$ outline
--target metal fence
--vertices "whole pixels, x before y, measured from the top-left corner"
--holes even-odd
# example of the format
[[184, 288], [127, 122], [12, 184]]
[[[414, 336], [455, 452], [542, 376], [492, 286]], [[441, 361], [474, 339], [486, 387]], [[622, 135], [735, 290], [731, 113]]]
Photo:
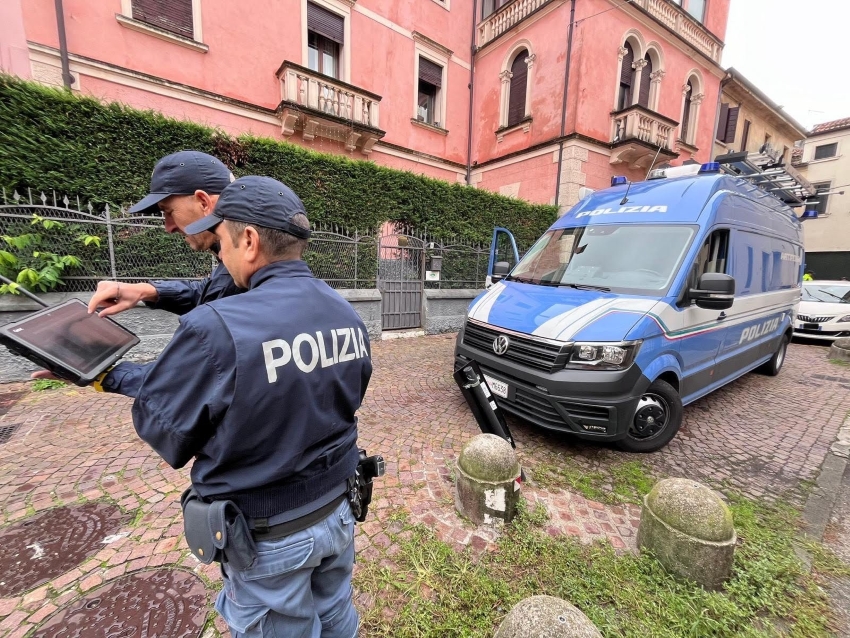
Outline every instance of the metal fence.
[[[39, 272], [53, 259], [71, 256], [78, 260], [78, 265], [66, 266], [61, 275], [62, 282], [48, 287], [57, 292], [78, 292], [95, 290], [98, 281], [107, 279], [132, 282], [168, 279], [199, 279], [208, 275], [215, 263], [209, 253], [192, 251], [181, 235], [165, 233], [162, 217], [130, 216], [124, 209], [105, 206], [99, 207], [51, 194], [27, 192], [23, 195], [1, 189], [0, 195], [0, 272], [13, 280], [24, 267]], [[337, 226], [315, 224], [305, 259], [315, 274], [334, 288], [373, 289], [378, 286], [379, 263], [388, 256], [381, 254], [381, 239], [379, 231], [351, 231]], [[434, 257], [443, 258], [438, 280], [424, 281], [424, 288], [484, 288], [490, 247], [456, 240], [442, 240], [406, 230], [406, 234], [417, 238], [423, 248], [426, 269], [435, 262]]]

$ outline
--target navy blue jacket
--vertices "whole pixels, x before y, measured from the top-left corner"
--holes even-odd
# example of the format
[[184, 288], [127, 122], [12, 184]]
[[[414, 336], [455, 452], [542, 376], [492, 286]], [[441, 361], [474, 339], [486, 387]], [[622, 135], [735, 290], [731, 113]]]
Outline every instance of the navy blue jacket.
[[[348, 302], [321, 280], [315, 279], [303, 260], [271, 263], [253, 275], [248, 292], [212, 301], [183, 316], [172, 341], [145, 371], [132, 411], [136, 432], [176, 469], [195, 457], [191, 473], [193, 485], [203, 497], [232, 498], [249, 517], [267, 517], [312, 503], [353, 475], [358, 460], [356, 416], [372, 373], [371, 350], [365, 326]], [[131, 364], [118, 364], [102, 383], [105, 390], [127, 394], [127, 383], [133, 390], [136, 382]]]
[[223, 264], [219, 262], [213, 271], [211, 276], [199, 281], [157, 281], [151, 282], [158, 294], [158, 299], [153, 302], [146, 302], [147, 306], [154, 309], [160, 309], [180, 315], [184, 315], [200, 305], [216, 299], [245, 291], [237, 286]]

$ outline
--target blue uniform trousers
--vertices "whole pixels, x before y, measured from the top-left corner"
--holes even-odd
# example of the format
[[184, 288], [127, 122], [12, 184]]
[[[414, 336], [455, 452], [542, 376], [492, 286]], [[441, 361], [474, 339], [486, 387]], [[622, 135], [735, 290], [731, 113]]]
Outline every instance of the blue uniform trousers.
[[359, 620], [353, 604], [351, 580], [355, 552], [354, 543], [354, 519], [349, 502], [345, 498], [331, 515], [309, 528], [278, 540], [257, 542], [258, 557], [253, 566], [243, 571], [237, 571], [223, 563], [224, 586], [216, 601], [216, 608], [228, 624], [233, 638], [356, 638]]

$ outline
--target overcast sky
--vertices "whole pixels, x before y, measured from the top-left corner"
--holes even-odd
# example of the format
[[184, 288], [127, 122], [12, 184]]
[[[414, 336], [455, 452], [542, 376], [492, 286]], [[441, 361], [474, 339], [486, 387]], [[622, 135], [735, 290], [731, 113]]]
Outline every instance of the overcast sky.
[[722, 63], [725, 68], [734, 67], [805, 127], [811, 128], [814, 124], [850, 116], [850, 68], [846, 63], [850, 41], [850, 2], [843, 0], [732, 0]]

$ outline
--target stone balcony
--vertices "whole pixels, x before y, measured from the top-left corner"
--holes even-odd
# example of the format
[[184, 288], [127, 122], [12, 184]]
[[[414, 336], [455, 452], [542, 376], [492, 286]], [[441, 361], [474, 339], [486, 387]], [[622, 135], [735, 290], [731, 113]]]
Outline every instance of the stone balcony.
[[687, 13], [683, 8], [669, 0], [633, 0], [632, 4], [637, 7], [663, 25], [691, 46], [718, 64], [720, 63], [723, 44], [719, 39], [708, 31], [702, 24]]
[[503, 6], [482, 21], [478, 27], [478, 48], [497, 38], [530, 15], [549, 3], [552, 0], [515, 0]]
[[648, 168], [653, 162], [654, 157], [658, 161], [668, 161], [679, 157], [675, 150], [675, 135], [678, 122], [638, 105], [634, 105], [626, 109], [611, 113], [612, 132], [611, 137], [612, 152], [610, 161], [612, 164], [627, 163], [633, 168]]
[[282, 99], [277, 111], [282, 123], [282, 134], [288, 137], [300, 131], [304, 140], [309, 141], [318, 136], [342, 142], [347, 150], [358, 150], [367, 155], [371, 152], [374, 144], [384, 136], [386, 132], [379, 128], [379, 108], [381, 96], [321, 74], [286, 60], [276, 72], [281, 83]]

